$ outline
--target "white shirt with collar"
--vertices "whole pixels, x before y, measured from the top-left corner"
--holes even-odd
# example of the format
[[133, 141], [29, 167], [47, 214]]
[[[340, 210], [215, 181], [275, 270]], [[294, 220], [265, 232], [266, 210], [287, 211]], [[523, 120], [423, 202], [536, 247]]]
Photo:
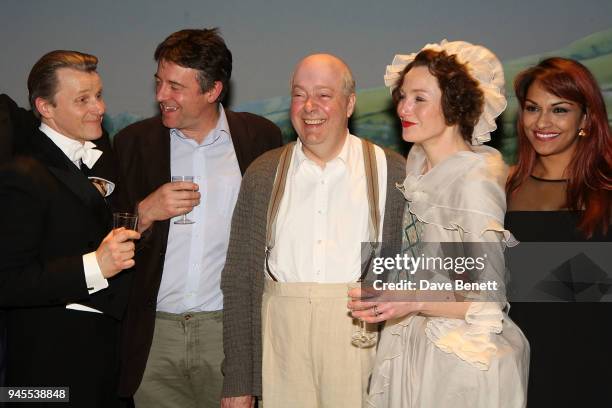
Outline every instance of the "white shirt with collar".
[[[83, 261], [85, 278], [89, 294], [92, 294], [108, 287], [108, 282], [103, 276], [97, 261], [95, 251], [87, 254], [83, 255]], [[82, 143], [63, 135], [44, 123], [41, 123], [39, 128], [73, 163], [78, 168], [80, 168], [80, 159], [73, 160], [74, 152], [82, 147]], [[75, 303], [70, 303], [65, 307], [69, 309], [99, 313], [103, 313], [98, 310], [87, 306]], [[114, 184], [105, 180], [110, 187], [107, 191], [108, 196], [114, 188]], [[100, 151], [98, 158], [102, 155]]]
[[[302, 143], [298, 140], [294, 150], [283, 197], [278, 214], [274, 248], [271, 252], [269, 262], [270, 270], [280, 282], [305, 282], [334, 283], [355, 282], [361, 276], [361, 243], [369, 241], [369, 206], [367, 197], [365, 168], [363, 162], [363, 151], [361, 139], [347, 132], [346, 140], [338, 156], [322, 168], [304, 154]], [[382, 238], [387, 178], [386, 158], [383, 150], [376, 145], [375, 152], [379, 185], [379, 210], [381, 215], [378, 240]]]
[[219, 105], [219, 116], [216, 126], [205, 137], [201, 143], [187, 137], [178, 129], [170, 129], [170, 158], [171, 176], [194, 176], [194, 182], [198, 184], [201, 195], [200, 203], [186, 216], [196, 223], [185, 225], [173, 223], [182, 216], [171, 219], [161, 282], [157, 299], [157, 311], [178, 314], [196, 312], [221, 310], [223, 306], [223, 297], [220, 287], [221, 272], [224, 266], [228, 247], [232, 213], [237, 200], [242, 178], [223, 105]]

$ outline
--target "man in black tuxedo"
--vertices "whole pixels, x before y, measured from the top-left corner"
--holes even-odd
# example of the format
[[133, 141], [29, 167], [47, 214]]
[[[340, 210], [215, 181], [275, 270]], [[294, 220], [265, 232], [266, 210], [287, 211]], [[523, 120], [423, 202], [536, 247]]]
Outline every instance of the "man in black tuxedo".
[[[120, 170], [119, 207], [139, 213], [139, 230], [144, 234], [136, 255], [136, 266], [130, 301], [123, 326], [120, 392], [124, 397], [133, 395], [137, 408], [174, 407], [182, 406], [219, 407], [222, 383], [221, 364], [223, 358], [222, 325], [223, 298], [220, 288], [220, 276], [225, 262], [231, 218], [243, 174], [250, 163], [261, 154], [283, 144], [279, 127], [264, 118], [248, 113], [237, 113], [224, 108], [221, 103], [227, 93], [232, 67], [232, 55], [216, 29], [191, 29], [174, 32], [157, 47], [156, 98], [160, 107], [161, 115], [134, 124], [121, 131], [113, 140]], [[176, 176], [194, 176], [194, 182], [169, 182]], [[176, 224], [185, 213], [194, 224]]]
[[[112, 230], [111, 212], [105, 200], [114, 187], [113, 162], [108, 137], [102, 137], [101, 121], [105, 108], [96, 57], [74, 51], [52, 51], [41, 58], [33, 67], [28, 78], [29, 99], [34, 113], [41, 121], [39, 128], [27, 135], [13, 134], [17, 139], [8, 144], [14, 157], [0, 169], [0, 290], [0, 308], [6, 308], [7, 350], [6, 385], [11, 386], [70, 386], [70, 407], [117, 407], [118, 342], [119, 330], [127, 299], [130, 275], [118, 273], [133, 266], [134, 245], [131, 240], [140, 238], [138, 232], [121, 229]], [[89, 180], [93, 177], [99, 178], [100, 189]], [[17, 143], [22, 136], [28, 140]]]
[[[24, 144], [29, 140], [29, 135], [33, 134], [39, 125], [39, 121], [34, 116], [31, 112], [19, 107], [11, 98], [4, 94], [0, 94], [0, 165], [7, 164], [15, 155], [19, 153]], [[5, 311], [0, 308], [0, 386], [4, 385], [6, 358], [6, 348]], [[4, 406], [0, 401], [0, 407]]]

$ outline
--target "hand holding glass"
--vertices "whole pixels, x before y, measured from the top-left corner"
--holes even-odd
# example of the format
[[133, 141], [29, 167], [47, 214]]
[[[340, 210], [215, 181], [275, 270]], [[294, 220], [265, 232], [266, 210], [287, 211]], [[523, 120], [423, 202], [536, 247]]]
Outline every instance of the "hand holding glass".
[[[358, 330], [354, 331], [351, 338], [351, 343], [355, 346], [359, 348], [369, 348], [374, 346], [377, 342], [378, 337], [378, 333], [376, 325], [371, 325], [368, 329], [368, 324], [359, 318], [359, 326]], [[349, 289], [358, 288], [362, 287], [362, 282], [355, 282], [348, 285]]]
[[[194, 176], [172, 176], [171, 179], [172, 182], [194, 182]], [[196, 222], [187, 218], [187, 213], [186, 213], [182, 215], [181, 219], [174, 221], [174, 224], [184, 225], [188, 224], [192, 224]]]
[[136, 231], [138, 223], [138, 218], [137, 214], [116, 212], [117, 213], [113, 213], [113, 229], [121, 228], [122, 227], [126, 229]]

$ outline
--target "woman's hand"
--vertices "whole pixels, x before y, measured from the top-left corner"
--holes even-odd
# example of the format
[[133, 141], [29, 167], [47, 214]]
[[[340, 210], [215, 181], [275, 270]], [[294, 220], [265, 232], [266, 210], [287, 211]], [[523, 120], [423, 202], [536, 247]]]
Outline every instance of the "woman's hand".
[[412, 314], [418, 313], [423, 309], [423, 302], [405, 301], [409, 298], [407, 293], [398, 293], [404, 291], [381, 291], [369, 290], [362, 288], [354, 288], [349, 290], [348, 294], [350, 299], [347, 306], [354, 318], [358, 318], [367, 323], [378, 323], [386, 320], [399, 318]]

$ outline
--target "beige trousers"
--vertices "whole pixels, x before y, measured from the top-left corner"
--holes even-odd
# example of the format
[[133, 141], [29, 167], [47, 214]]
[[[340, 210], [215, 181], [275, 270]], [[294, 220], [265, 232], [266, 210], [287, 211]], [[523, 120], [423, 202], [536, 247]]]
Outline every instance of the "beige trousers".
[[266, 408], [360, 408], [365, 400], [368, 381], [376, 348], [361, 349], [351, 345], [351, 337], [358, 328], [358, 321], [350, 316], [347, 307], [349, 284], [287, 283], [282, 283], [266, 280], [264, 290], [262, 305], [263, 363], [263, 403]]

